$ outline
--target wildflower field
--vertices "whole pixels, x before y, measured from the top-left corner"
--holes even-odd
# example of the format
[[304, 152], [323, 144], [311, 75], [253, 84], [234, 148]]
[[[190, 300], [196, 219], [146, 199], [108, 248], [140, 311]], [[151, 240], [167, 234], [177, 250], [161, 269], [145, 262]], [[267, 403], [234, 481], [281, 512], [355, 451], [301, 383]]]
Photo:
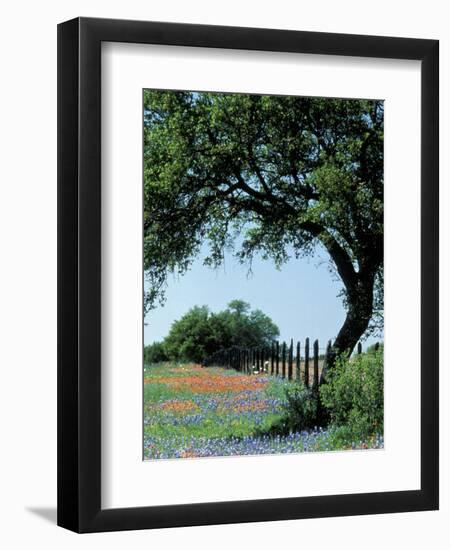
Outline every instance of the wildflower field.
[[[326, 430], [316, 429], [283, 435], [269, 435], [269, 430], [282, 416], [285, 404], [285, 389], [291, 382], [264, 374], [246, 375], [233, 370], [213, 367], [205, 368], [193, 364], [181, 365], [172, 362], [147, 366], [144, 371], [144, 459], [209, 457], [214, 456], [273, 454], [333, 450], [333, 443]], [[382, 441], [371, 441], [370, 447], [382, 446]], [[359, 446], [367, 448], [365, 443]]]

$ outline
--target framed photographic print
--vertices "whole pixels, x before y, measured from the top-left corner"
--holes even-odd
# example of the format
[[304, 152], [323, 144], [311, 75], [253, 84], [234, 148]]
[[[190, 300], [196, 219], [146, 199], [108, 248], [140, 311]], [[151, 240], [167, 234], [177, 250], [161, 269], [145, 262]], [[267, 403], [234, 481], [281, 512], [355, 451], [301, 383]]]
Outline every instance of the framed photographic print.
[[58, 26], [58, 525], [79, 532], [87, 532], [427, 510], [438, 509], [438, 41], [428, 40], [150, 22], [78, 18]]

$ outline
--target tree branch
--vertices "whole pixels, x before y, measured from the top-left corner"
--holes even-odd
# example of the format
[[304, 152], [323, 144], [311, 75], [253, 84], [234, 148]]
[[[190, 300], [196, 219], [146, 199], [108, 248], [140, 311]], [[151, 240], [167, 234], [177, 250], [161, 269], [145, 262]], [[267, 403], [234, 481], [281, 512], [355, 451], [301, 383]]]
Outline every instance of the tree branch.
[[234, 173], [236, 178], [239, 184], [239, 188], [246, 193], [252, 197], [259, 200], [270, 200], [268, 193], [262, 193], [254, 189], [246, 183], [239, 170], [235, 168]]
[[[356, 285], [358, 281], [358, 275], [349, 256], [342, 246], [337, 241], [324, 227], [317, 223], [310, 221], [305, 221], [299, 224], [299, 229], [308, 232], [312, 237], [316, 238], [324, 245], [334, 262], [340, 276], [347, 287], [352, 287]], [[241, 211], [252, 211], [264, 217], [268, 215], [273, 216], [277, 216], [270, 208], [257, 200], [253, 200], [249, 198], [243, 199], [238, 199], [232, 195], [227, 197], [229, 204]], [[290, 214], [294, 213], [295, 209], [288, 204], [286, 207], [290, 210]]]
[[255, 173], [261, 185], [267, 194], [272, 194], [269, 187], [266, 182], [258, 165], [256, 161], [252, 145], [249, 143], [247, 146], [249, 157], [249, 163], [251, 167]]
[[357, 283], [358, 277], [350, 257], [344, 249], [328, 231], [318, 224], [308, 221], [301, 224], [301, 225], [304, 230], [308, 231], [317, 238], [325, 247], [336, 265], [339, 274], [346, 286], [353, 286]]

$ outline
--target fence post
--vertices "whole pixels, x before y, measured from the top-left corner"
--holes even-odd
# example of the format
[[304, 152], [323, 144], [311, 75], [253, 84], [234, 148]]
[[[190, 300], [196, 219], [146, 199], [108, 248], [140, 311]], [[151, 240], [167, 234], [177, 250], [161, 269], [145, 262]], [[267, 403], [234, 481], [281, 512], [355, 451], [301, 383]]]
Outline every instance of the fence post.
[[300, 343], [298, 340], [297, 344], [296, 357], [296, 377], [299, 382], [301, 379], [301, 364], [300, 347]]
[[309, 338], [307, 337], [305, 341], [305, 363], [304, 380], [305, 386], [308, 387], [309, 385]]
[[330, 339], [327, 344], [325, 360], [325, 365], [326, 371], [322, 370], [321, 379], [321, 383], [322, 383], [326, 374], [329, 364], [329, 362], [332, 358], [333, 351], [332, 348], [332, 342]]
[[273, 375], [274, 373], [274, 344], [272, 341], [271, 346], [271, 365], [270, 374]]
[[280, 375], [279, 374], [279, 343], [277, 340], [276, 345], [276, 358], [275, 356], [276, 362], [276, 376]]
[[284, 379], [286, 376], [286, 344], [287, 343], [283, 342], [282, 347], [282, 378]]
[[314, 341], [313, 348], [314, 355], [313, 362], [313, 374], [314, 378], [313, 385], [317, 388], [319, 384], [319, 343], [317, 339]]
[[288, 362], [288, 379], [291, 380], [292, 380], [293, 367], [293, 339], [291, 339], [289, 351]]
[[327, 354], [330, 354], [332, 349], [332, 342], [330, 339], [327, 344]]
[[358, 342], [357, 347], [357, 353], [359, 356], [362, 352], [362, 343], [360, 342]]

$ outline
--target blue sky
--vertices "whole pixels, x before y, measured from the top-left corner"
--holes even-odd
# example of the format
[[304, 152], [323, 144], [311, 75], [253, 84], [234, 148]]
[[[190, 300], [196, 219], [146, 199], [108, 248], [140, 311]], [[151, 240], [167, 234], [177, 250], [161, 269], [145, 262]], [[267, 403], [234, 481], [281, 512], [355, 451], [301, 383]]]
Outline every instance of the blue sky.
[[[327, 340], [335, 337], [345, 318], [345, 311], [341, 298], [337, 296], [342, 288], [342, 283], [329, 273], [326, 253], [317, 249], [316, 254], [311, 258], [290, 259], [279, 271], [274, 267], [273, 262], [255, 258], [252, 265], [252, 275], [248, 276], [248, 268], [238, 263], [230, 253], [225, 255], [225, 265], [216, 270], [204, 266], [202, 261], [206, 251], [201, 254], [187, 274], [177, 278], [170, 276], [166, 292], [167, 300], [164, 306], [151, 311], [145, 318], [144, 337], [145, 345], [162, 340], [167, 334], [173, 321], [178, 319], [192, 307], [196, 305], [208, 305], [212, 312], [223, 310], [232, 299], [242, 299], [250, 303], [252, 309], [260, 309], [271, 317], [280, 330], [280, 340], [303, 340], [308, 336], [312, 339], [319, 338], [320, 347], [325, 347]], [[377, 339], [369, 339], [363, 343], [365, 347]]]

